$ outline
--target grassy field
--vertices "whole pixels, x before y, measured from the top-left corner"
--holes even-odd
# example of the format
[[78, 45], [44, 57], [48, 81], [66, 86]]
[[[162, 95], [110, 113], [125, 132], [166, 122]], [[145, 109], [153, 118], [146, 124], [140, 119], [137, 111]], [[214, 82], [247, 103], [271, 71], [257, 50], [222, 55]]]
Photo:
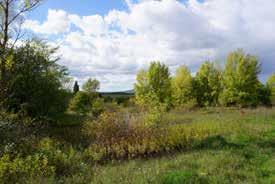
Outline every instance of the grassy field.
[[[113, 138], [99, 137], [107, 140], [110, 144], [95, 141], [98, 146], [107, 146], [108, 151], [104, 156], [100, 155], [93, 149], [94, 141], [84, 133], [83, 127], [87, 125], [83, 117], [68, 116], [60, 118], [61, 123], [48, 131], [42, 131], [37, 134], [29, 134], [17, 141], [12, 138], [5, 141], [1, 137], [0, 179], [1, 183], [10, 183], [9, 181], [20, 183], [98, 183], [106, 184], [111, 183], [131, 184], [154, 183], [172, 184], [195, 183], [265, 183], [270, 184], [275, 182], [275, 109], [267, 109], [263, 108], [242, 110], [232, 109], [211, 108], [193, 111], [175, 110], [164, 115], [160, 126], [155, 129], [159, 131], [165, 127], [166, 132], [165, 136], [158, 137], [158, 131], [155, 138], [145, 134], [136, 139], [127, 134], [120, 134], [115, 142], [116, 146], [112, 146], [116, 133], [109, 135]], [[143, 144], [138, 140], [143, 138], [151, 140]], [[116, 152], [122, 148], [127, 152]], [[138, 146], [133, 148], [132, 141]], [[101, 126], [98, 130], [105, 131]], [[134, 150], [132, 155], [128, 150]], [[146, 146], [142, 150], [140, 146]], [[108, 133], [112, 130], [107, 128]], [[75, 120], [74, 124], [71, 119]]]
[[193, 145], [192, 149], [180, 152], [162, 155], [156, 158], [141, 159], [119, 162], [116, 161], [110, 164], [96, 167], [95, 172], [94, 183], [132, 183], [130, 184], [151, 183], [177, 184], [188, 183], [237, 183], [275, 183], [275, 114], [274, 110], [259, 109], [240, 112], [236, 110], [217, 111], [212, 109], [204, 111], [183, 113], [179, 112], [172, 112], [166, 118], [172, 122], [181, 123], [195, 123], [207, 125], [208, 123], [223, 124], [234, 124], [236, 130], [224, 130], [220, 126], [220, 134], [216, 136], [207, 138], [201, 142]]

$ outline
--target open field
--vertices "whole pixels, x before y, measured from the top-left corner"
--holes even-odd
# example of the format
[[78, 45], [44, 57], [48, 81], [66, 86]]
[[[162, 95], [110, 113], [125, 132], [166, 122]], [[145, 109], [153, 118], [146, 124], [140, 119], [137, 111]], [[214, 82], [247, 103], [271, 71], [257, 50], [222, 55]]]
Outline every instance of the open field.
[[[138, 159], [127, 162], [115, 162], [101, 167], [97, 167], [94, 179], [95, 183], [166, 183], [164, 184], [198, 183], [275, 183], [275, 115], [274, 110], [265, 110], [249, 110], [242, 114], [235, 110], [224, 112], [207, 111], [203, 112], [193, 112], [183, 115], [179, 112], [169, 113], [168, 120], [186, 123], [190, 122], [195, 123], [202, 124], [206, 126], [213, 123], [217, 125], [229, 125], [228, 129], [222, 126], [217, 131], [217, 135], [193, 144], [191, 149], [187, 150], [183, 150], [174, 154], [166, 154], [158, 158], [150, 159]], [[235, 125], [229, 129], [231, 123]]]
[[275, 0], [256, 1], [204, 0], [151, 0], [91, 1], [39, 0], [0, 0], [0, 174], [0, 184], [197, 184], [275, 184], [275, 71], [274, 58]]
[[[194, 111], [175, 110], [164, 115], [160, 126], [153, 129], [160, 132], [163, 127], [167, 130], [165, 136], [161, 138], [161, 143], [153, 139], [158, 137], [149, 137], [144, 133], [144, 144], [127, 134], [123, 134], [115, 140], [116, 148], [104, 143], [108, 150], [100, 155], [93, 149], [93, 140], [85, 134], [83, 129], [87, 125], [82, 118], [74, 118], [77, 123], [69, 123], [65, 127], [65, 122], [60, 126], [51, 127], [51, 131], [45, 129], [35, 133], [27, 133], [28, 129], [19, 135], [11, 131], [1, 132], [1, 137], [6, 136], [5, 140], [1, 139], [0, 178], [1, 183], [10, 183], [10, 181], [25, 183], [124, 183], [162, 183], [166, 184], [191, 183], [275, 183], [275, 110], [262, 108], [246, 110], [210, 108]], [[136, 145], [144, 146], [144, 149], [132, 147], [131, 141], [135, 141]], [[99, 146], [103, 146], [103, 142], [97, 142]], [[116, 133], [110, 135], [116, 138]], [[122, 137], [126, 143], [121, 142]], [[122, 146], [124, 151], [119, 150]], [[131, 154], [130, 150], [134, 150]]]

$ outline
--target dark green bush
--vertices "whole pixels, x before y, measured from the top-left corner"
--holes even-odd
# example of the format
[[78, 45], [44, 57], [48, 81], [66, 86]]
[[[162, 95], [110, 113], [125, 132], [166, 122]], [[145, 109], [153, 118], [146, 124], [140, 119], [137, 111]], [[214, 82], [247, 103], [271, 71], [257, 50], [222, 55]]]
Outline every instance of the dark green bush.
[[12, 51], [13, 55], [8, 72], [8, 96], [3, 103], [5, 108], [12, 112], [19, 113], [30, 116], [48, 116], [53, 113], [64, 112], [67, 106], [68, 100], [67, 96], [69, 92], [63, 89], [63, 82], [67, 75], [67, 69], [64, 67], [57, 64], [58, 59], [53, 57], [55, 50], [51, 48], [41, 41], [29, 41]]

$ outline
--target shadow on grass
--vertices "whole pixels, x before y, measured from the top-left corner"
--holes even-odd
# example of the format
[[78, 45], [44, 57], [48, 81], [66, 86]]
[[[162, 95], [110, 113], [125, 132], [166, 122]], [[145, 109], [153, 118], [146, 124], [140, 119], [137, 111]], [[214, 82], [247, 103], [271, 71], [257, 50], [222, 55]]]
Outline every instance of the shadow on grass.
[[262, 139], [261, 139], [257, 141], [256, 142], [257, 145], [262, 148], [270, 148], [275, 149], [275, 129], [271, 130], [270, 130], [264, 133]]
[[87, 117], [86, 116], [82, 116], [77, 114], [65, 113], [66, 114], [61, 114], [57, 115], [54, 117], [55, 121], [55, 124], [54, 122], [53, 126], [58, 127], [64, 127], [79, 126], [83, 124], [87, 119]]
[[60, 114], [54, 117], [54, 120], [48, 128], [40, 131], [40, 137], [48, 137], [53, 138], [67, 144], [68, 143], [72, 145], [75, 148], [82, 147], [80, 148], [86, 147], [88, 143], [87, 142], [84, 135], [83, 136], [82, 128], [84, 123], [87, 119], [87, 117], [75, 114], [66, 113], [64, 114]]
[[245, 146], [241, 144], [239, 144], [231, 143], [226, 140], [223, 136], [219, 135], [216, 136], [210, 137], [209, 137], [195, 144], [194, 148], [197, 150], [200, 149], [214, 149], [212, 150], [225, 149], [232, 148], [237, 149], [241, 149]]
[[275, 139], [271, 140], [267, 140], [257, 141], [257, 145], [262, 148], [271, 148], [275, 150]]
[[161, 175], [162, 184], [186, 184], [195, 183], [202, 184], [206, 184], [210, 183], [208, 180], [208, 178], [204, 176], [200, 176], [196, 171], [175, 171], [167, 173], [162, 176]]

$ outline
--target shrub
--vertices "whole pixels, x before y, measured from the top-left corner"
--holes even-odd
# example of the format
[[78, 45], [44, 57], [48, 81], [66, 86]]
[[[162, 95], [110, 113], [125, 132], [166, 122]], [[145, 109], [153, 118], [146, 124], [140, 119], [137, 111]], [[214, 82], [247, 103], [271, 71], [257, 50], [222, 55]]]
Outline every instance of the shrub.
[[35, 154], [35, 155], [24, 158], [17, 156], [14, 158], [12, 158], [8, 155], [3, 155], [0, 159], [0, 182], [3, 183], [39, 183], [52, 180], [55, 175], [55, 169], [54, 167], [49, 165], [48, 159], [44, 156], [38, 155], [40, 154]]
[[83, 92], [78, 92], [71, 101], [69, 106], [69, 110], [84, 115], [90, 114], [96, 116], [98, 116], [103, 110], [103, 99], [99, 98], [97, 93]]
[[48, 138], [44, 138], [39, 142], [37, 150], [40, 154], [45, 156], [48, 158], [48, 162], [53, 166], [55, 167], [55, 173], [59, 176], [70, 176], [77, 173], [82, 172], [86, 172], [90, 171], [88, 165], [84, 163], [82, 159], [82, 155], [73, 148], [70, 146], [62, 144], [52, 139]]
[[[101, 161], [105, 159], [134, 158], [132, 157], [143, 156], [176, 150], [186, 150], [191, 148], [195, 145], [194, 143], [198, 142], [210, 136], [215, 136], [224, 131], [232, 130], [231, 124], [226, 128], [222, 127], [223, 125], [213, 122], [207, 122], [203, 124], [194, 123], [190, 124], [177, 124], [175, 125], [162, 122], [158, 124], [150, 122], [148, 123], [148, 117], [144, 114], [127, 114], [114, 112], [112, 113], [104, 113], [95, 121], [89, 122], [91, 121], [86, 122], [84, 126], [83, 131], [91, 143], [89, 147], [86, 151], [86, 156], [93, 161]], [[159, 114], [158, 114], [150, 120], [159, 122]]]

